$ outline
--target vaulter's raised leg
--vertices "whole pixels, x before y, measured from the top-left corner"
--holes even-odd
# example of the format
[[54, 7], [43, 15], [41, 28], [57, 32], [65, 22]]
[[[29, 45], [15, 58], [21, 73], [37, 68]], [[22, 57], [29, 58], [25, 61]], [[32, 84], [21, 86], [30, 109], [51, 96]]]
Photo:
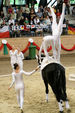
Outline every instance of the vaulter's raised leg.
[[63, 23], [65, 15], [65, 7], [66, 7], [65, 3], [63, 3], [63, 7], [61, 16], [59, 21], [58, 28], [59, 35], [61, 35], [62, 31]]
[[52, 34], [55, 35], [56, 35], [57, 28], [58, 26], [57, 25], [56, 16], [52, 7], [50, 7], [51, 12], [53, 20], [52, 25]]

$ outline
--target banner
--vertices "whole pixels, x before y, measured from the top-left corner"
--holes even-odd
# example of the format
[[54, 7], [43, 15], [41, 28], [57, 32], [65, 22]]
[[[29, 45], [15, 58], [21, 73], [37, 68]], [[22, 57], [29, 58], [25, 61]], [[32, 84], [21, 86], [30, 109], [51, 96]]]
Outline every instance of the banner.
[[75, 26], [73, 25], [69, 25], [68, 28], [68, 34], [73, 35], [75, 35]]
[[9, 31], [8, 26], [3, 26], [5, 27], [0, 28], [0, 38], [9, 38], [10, 34], [9, 36]]

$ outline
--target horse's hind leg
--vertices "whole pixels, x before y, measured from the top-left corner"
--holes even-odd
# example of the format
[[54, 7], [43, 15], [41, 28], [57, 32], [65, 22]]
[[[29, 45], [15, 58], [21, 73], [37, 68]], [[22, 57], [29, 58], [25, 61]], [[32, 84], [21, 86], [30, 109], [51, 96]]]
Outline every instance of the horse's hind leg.
[[70, 109], [70, 106], [67, 98], [66, 87], [66, 82], [65, 71], [64, 71], [60, 73], [64, 73], [62, 75], [63, 86], [62, 84], [63, 89], [62, 87], [63, 91], [63, 92], [65, 104], [66, 109]]
[[46, 100], [48, 103], [48, 95], [49, 91], [48, 88], [48, 84], [46, 80], [44, 78], [44, 82], [46, 90], [45, 89], [46, 96]]

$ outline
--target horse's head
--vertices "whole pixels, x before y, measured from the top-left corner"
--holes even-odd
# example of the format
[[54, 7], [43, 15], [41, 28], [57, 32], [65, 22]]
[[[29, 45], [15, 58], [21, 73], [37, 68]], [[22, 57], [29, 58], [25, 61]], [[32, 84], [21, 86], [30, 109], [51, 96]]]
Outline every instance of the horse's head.
[[[46, 56], [44, 54], [41, 54], [41, 60], [40, 60], [39, 55], [36, 55], [36, 58], [39, 65], [41, 65], [41, 62], [43, 61], [44, 57]], [[41, 62], [40, 61], [41, 61]]]

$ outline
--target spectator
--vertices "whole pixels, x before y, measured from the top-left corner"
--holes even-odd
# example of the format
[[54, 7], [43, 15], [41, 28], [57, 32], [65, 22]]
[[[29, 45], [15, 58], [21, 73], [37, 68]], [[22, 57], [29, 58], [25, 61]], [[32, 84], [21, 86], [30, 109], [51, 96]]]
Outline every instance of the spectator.
[[51, 17], [52, 16], [51, 13], [50, 8], [47, 9], [48, 13], [48, 16]]
[[42, 4], [40, 7], [40, 12], [42, 12], [43, 14], [44, 10]]
[[13, 10], [12, 6], [9, 6], [8, 11], [9, 15], [10, 14], [14, 11]]
[[23, 15], [23, 11], [21, 7], [18, 11], [17, 9], [16, 17], [19, 21], [20, 19]]
[[34, 24], [38, 24], [40, 21], [40, 20], [38, 16], [37, 15], [34, 19]]
[[72, 16], [75, 16], [75, 5], [72, 10]]
[[14, 13], [14, 9], [11, 14], [12, 19], [16, 20], [16, 13]]
[[3, 17], [4, 19], [4, 12], [2, 10], [0, 15], [2, 19]]
[[44, 22], [46, 25], [50, 25], [51, 23], [49, 16], [46, 16], [45, 20], [44, 18]]
[[29, 16], [30, 10], [27, 4], [26, 3], [25, 10], [26, 14], [28, 14]]
[[15, 22], [15, 27], [13, 36], [15, 37], [19, 37], [20, 35], [20, 30], [18, 28], [18, 21]]
[[38, 26], [36, 29], [36, 37], [39, 33], [42, 37], [43, 35], [43, 29], [40, 24], [40, 23], [39, 21]]
[[57, 9], [56, 14], [57, 18], [60, 18], [61, 13], [60, 13], [59, 9]]
[[22, 15], [19, 21], [19, 25], [24, 25], [24, 17]]
[[34, 20], [32, 16], [30, 22], [30, 25], [33, 25], [34, 24]]
[[41, 16], [40, 21], [41, 24], [43, 24], [44, 20], [43, 16]]
[[17, 13], [19, 9], [18, 9], [17, 5], [15, 8], [14, 6], [14, 13]]
[[24, 23], [25, 25], [29, 25], [29, 21], [27, 17], [26, 16]]
[[0, 28], [3, 24], [3, 21], [1, 17], [0, 18]]
[[15, 23], [13, 18], [11, 17], [13, 16], [11, 16], [8, 23], [10, 24], [8, 25], [14, 25]]
[[34, 18], [36, 15], [33, 9], [31, 9], [30, 14], [30, 18]]
[[26, 3], [25, 10], [25, 16], [29, 19], [30, 10], [27, 4]]
[[44, 15], [43, 14], [40, 10], [40, 7], [38, 11], [36, 14], [39, 18], [42, 18], [40, 17]]
[[22, 15], [25, 19], [27, 16], [26, 11], [23, 11]]
[[66, 6], [65, 15], [67, 11], [68, 14], [70, 14], [70, 4], [68, 0], [64, 0], [65, 4], [66, 2]]

